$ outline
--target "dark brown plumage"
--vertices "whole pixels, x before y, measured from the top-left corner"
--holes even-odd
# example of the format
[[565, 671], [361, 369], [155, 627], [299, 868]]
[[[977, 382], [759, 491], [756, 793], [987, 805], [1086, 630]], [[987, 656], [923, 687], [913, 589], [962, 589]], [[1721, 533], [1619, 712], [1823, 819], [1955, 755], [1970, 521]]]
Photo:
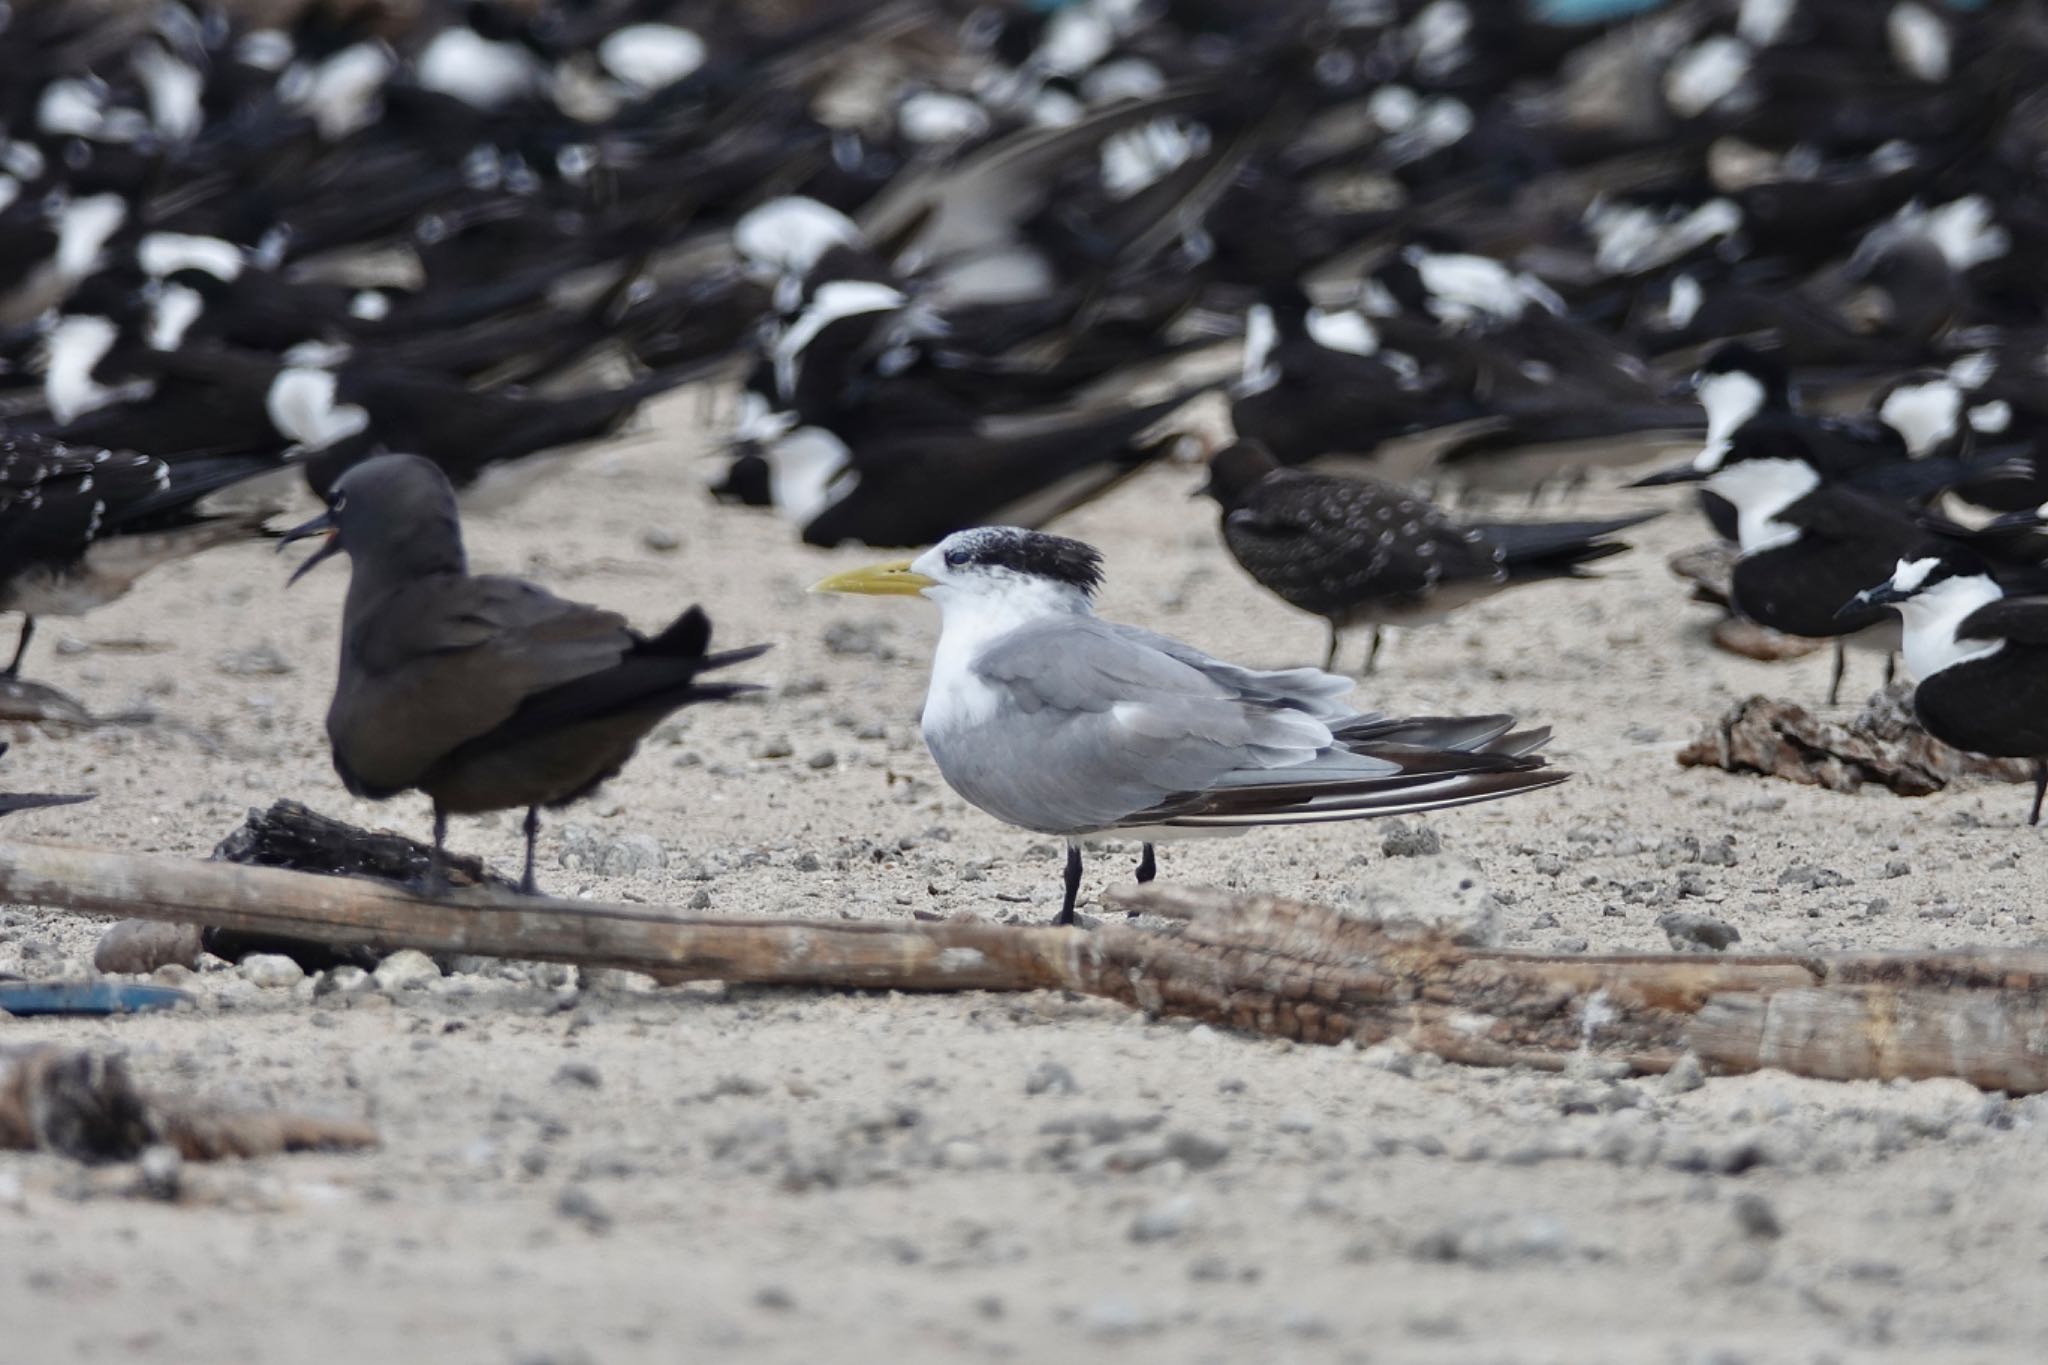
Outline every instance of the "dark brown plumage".
[[745, 684], [699, 682], [701, 674], [758, 656], [766, 645], [708, 655], [710, 622], [695, 606], [655, 637], [640, 636], [616, 613], [562, 599], [519, 579], [468, 573], [451, 486], [436, 465], [420, 457], [390, 454], [359, 464], [335, 482], [328, 514], [290, 532], [289, 540], [327, 530], [330, 542], [293, 577], [337, 551], [350, 555], [352, 574], [344, 611], [339, 672], [327, 723], [336, 769], [352, 793], [378, 800], [415, 788], [433, 799], [437, 855], [448, 814], [527, 808], [524, 889], [533, 892], [538, 810], [574, 802], [620, 770], [649, 730], [674, 709], [694, 702], [722, 700], [749, 689]]
[[1329, 620], [1332, 636], [1325, 668], [1334, 666], [1342, 628], [1369, 623], [1375, 630], [1365, 669], [1370, 673], [1380, 647], [1380, 627], [1434, 621], [1471, 602], [1522, 583], [1583, 575], [1581, 566], [1630, 548], [1605, 537], [1658, 515], [1653, 513], [1601, 521], [1545, 523], [1460, 523], [1417, 495], [1385, 483], [1286, 469], [1257, 442], [1239, 441], [1214, 456], [1205, 490], [1224, 508], [1223, 537], [1236, 560], [1262, 585], [1291, 604]]

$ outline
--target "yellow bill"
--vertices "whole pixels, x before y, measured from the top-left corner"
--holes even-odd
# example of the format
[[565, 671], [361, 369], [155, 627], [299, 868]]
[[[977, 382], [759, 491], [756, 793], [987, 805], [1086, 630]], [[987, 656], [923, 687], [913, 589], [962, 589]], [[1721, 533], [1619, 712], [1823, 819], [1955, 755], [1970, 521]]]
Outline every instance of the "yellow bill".
[[934, 580], [911, 569], [912, 560], [905, 559], [876, 564], [830, 576], [813, 585], [811, 592], [868, 595], [920, 595], [924, 589], [936, 585]]

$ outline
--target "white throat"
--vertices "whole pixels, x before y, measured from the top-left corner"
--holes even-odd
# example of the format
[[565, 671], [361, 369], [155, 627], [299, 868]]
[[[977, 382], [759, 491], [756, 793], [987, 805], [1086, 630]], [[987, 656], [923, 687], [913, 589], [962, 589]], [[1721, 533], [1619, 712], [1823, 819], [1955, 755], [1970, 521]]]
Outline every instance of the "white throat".
[[1742, 372], [1732, 371], [1708, 375], [1699, 381], [1696, 392], [1707, 419], [1706, 443], [1695, 461], [1695, 467], [1705, 472], [1718, 469], [1734, 433], [1762, 409], [1766, 396], [1763, 384], [1753, 376]]
[[917, 558], [912, 569], [940, 581], [922, 594], [939, 605], [942, 614], [941, 633], [935, 649], [922, 726], [928, 740], [979, 725], [994, 715], [1000, 700], [996, 692], [973, 668], [977, 659], [991, 645], [1018, 628], [1050, 616], [1093, 615], [1091, 600], [1080, 589], [1047, 579], [1007, 573], [975, 581], [948, 581], [949, 573], [937, 548]]
[[1962, 394], [1956, 385], [1945, 380], [1936, 380], [1928, 383], [1900, 386], [1887, 395], [1879, 409], [1879, 418], [1901, 436], [1911, 457], [1919, 458], [1956, 434], [1962, 405]]
[[1279, 368], [1273, 357], [1280, 339], [1271, 306], [1258, 304], [1247, 310], [1241, 372], [1238, 389], [1240, 396], [1249, 396], [1270, 389], [1280, 378]]
[[325, 369], [291, 366], [279, 372], [266, 392], [266, 414], [279, 433], [307, 450], [318, 450], [362, 432], [369, 426], [369, 413], [358, 405], [337, 402], [337, 375]]
[[1717, 470], [1704, 486], [1732, 502], [1738, 513], [1738, 543], [1741, 554], [1747, 556], [1790, 543], [1800, 537], [1798, 528], [1777, 520], [1786, 509], [1820, 485], [1819, 473], [1803, 461], [1776, 459], [1744, 460]]
[[2004, 596], [1999, 586], [1986, 574], [1947, 578], [1898, 605], [1903, 624], [1902, 651], [1907, 670], [1915, 679], [1925, 679], [1943, 670], [1974, 659], [1989, 657], [2003, 649], [2003, 640], [1958, 640], [1956, 630], [1969, 615]]
[[822, 427], [810, 426], [789, 431], [764, 450], [770, 468], [770, 499], [778, 512], [798, 525], [805, 525], [850, 493], [858, 483], [859, 473], [851, 467], [851, 451], [834, 433]]
[[93, 372], [115, 344], [119, 332], [109, 319], [95, 315], [66, 315], [55, 325], [47, 340], [44, 387], [45, 401], [52, 415], [63, 425], [103, 406], [113, 398], [115, 390], [97, 381]]

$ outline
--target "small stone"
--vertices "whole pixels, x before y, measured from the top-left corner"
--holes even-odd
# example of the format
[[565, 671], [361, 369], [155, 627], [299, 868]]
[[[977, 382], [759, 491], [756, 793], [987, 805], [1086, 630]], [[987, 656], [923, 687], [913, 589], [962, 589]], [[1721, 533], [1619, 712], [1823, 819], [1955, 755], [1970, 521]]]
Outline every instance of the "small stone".
[[1824, 889], [1843, 886], [1852, 884], [1848, 878], [1831, 869], [1810, 865], [1797, 865], [1787, 869], [1778, 876], [1777, 883], [1781, 886], [1795, 886], [1810, 889]]
[[1461, 1262], [1488, 1269], [1563, 1258], [1569, 1249], [1569, 1237], [1563, 1224], [1549, 1214], [1535, 1213], [1496, 1213], [1446, 1228], [1420, 1238], [1411, 1249], [1416, 1259]]
[[763, 760], [776, 760], [790, 758], [794, 753], [794, 746], [787, 737], [778, 736], [766, 739], [756, 746], [753, 757]]
[[440, 969], [430, 956], [415, 949], [402, 949], [385, 958], [372, 974], [379, 990], [389, 994], [421, 989], [430, 983], [441, 979]]
[[1180, 1193], [1139, 1214], [1132, 1222], [1128, 1235], [1133, 1242], [1148, 1243], [1177, 1238], [1191, 1226], [1196, 1206], [1193, 1196]]
[[593, 871], [608, 877], [627, 876], [660, 869], [666, 866], [666, 853], [659, 839], [647, 833], [626, 833], [610, 840], [603, 846]]
[[218, 671], [229, 676], [278, 676], [293, 673], [294, 666], [277, 647], [267, 641], [248, 648], [227, 652], [217, 657], [215, 663]]
[[181, 1194], [183, 1159], [177, 1148], [159, 1143], [145, 1149], [138, 1162], [140, 1190], [149, 1197], [165, 1201], [175, 1201]]
[[1775, 1239], [1783, 1235], [1783, 1227], [1771, 1204], [1761, 1195], [1754, 1192], [1744, 1192], [1734, 1199], [1731, 1209], [1736, 1222], [1743, 1232], [1752, 1237], [1765, 1240]]
[[1405, 820], [1394, 819], [1383, 822], [1381, 848], [1384, 855], [1391, 857], [1434, 856], [1442, 851], [1441, 837], [1433, 827], [1419, 822], [1412, 825]]
[[316, 999], [330, 995], [352, 996], [366, 993], [376, 984], [374, 978], [362, 968], [352, 965], [342, 965], [321, 973], [314, 982], [314, 994]]
[[1888, 860], [1881, 875], [1887, 879], [1895, 879], [1907, 876], [1911, 871], [1910, 863], [1903, 858], [1893, 858]]
[[1176, 1130], [1168, 1135], [1164, 1143], [1164, 1153], [1170, 1159], [1178, 1160], [1190, 1171], [1206, 1170], [1221, 1164], [1230, 1154], [1229, 1142], [1214, 1137], [1185, 1130]]
[[303, 969], [291, 958], [283, 955], [257, 953], [243, 958], [238, 967], [238, 974], [244, 979], [263, 989], [290, 989], [306, 977]]
[[567, 1085], [596, 1090], [602, 1088], [602, 1075], [597, 1067], [587, 1062], [574, 1061], [563, 1064], [555, 1073], [554, 1082], [559, 1085]]
[[795, 1300], [788, 1290], [778, 1285], [770, 1285], [758, 1289], [754, 1296], [754, 1302], [760, 1308], [771, 1311], [784, 1312], [791, 1310], [795, 1307]]
[[556, 1203], [556, 1210], [559, 1215], [581, 1223], [592, 1233], [604, 1233], [611, 1227], [613, 1220], [607, 1209], [582, 1186], [572, 1185], [564, 1188]]
[[820, 771], [829, 770], [837, 764], [837, 757], [833, 750], [827, 749], [812, 754], [806, 761], [808, 767], [813, 770]]
[[807, 873], [813, 873], [821, 871], [823, 867], [822, 861], [815, 852], [807, 851], [798, 856], [792, 864], [794, 870]]
[[694, 893], [687, 904], [687, 908], [693, 910], [703, 910], [711, 907], [711, 898], [707, 889], [699, 887]]
[[1685, 911], [1671, 911], [1658, 916], [1656, 923], [1665, 933], [1672, 948], [1678, 951], [1724, 951], [1742, 938], [1739, 931], [1725, 921], [1702, 913]]
[[174, 964], [187, 969], [196, 969], [203, 948], [200, 927], [141, 920], [124, 920], [113, 925], [102, 934], [94, 953], [94, 965], [100, 972], [110, 974], [148, 974], [164, 966]]
[[1037, 1095], [1046, 1093], [1069, 1094], [1078, 1093], [1080, 1088], [1069, 1069], [1056, 1061], [1047, 1060], [1039, 1065], [1026, 1079], [1025, 1088], [1027, 1095]]
[[1664, 1094], [1672, 1096], [1688, 1093], [1702, 1088], [1705, 1083], [1704, 1069], [1697, 1055], [1687, 1050], [1666, 1073], [1659, 1084]]
[[675, 528], [663, 525], [647, 527], [642, 533], [641, 542], [646, 549], [659, 553], [668, 553], [679, 549], [682, 543], [682, 537]]

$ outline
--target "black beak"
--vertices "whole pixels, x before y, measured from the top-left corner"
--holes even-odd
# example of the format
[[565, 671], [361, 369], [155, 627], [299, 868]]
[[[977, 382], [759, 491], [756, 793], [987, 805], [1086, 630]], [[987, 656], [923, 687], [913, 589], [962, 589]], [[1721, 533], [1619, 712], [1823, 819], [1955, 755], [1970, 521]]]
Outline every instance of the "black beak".
[[325, 535], [326, 541], [317, 552], [300, 564], [288, 580], [287, 586], [294, 584], [318, 564], [340, 552], [341, 547], [335, 515], [330, 509], [284, 533], [278, 544], [279, 553], [292, 542], [318, 535]]
[[1670, 383], [1662, 392], [1661, 397], [1667, 401], [1680, 401], [1694, 397], [1697, 392], [1697, 376], [1689, 376]]
[[1643, 488], [1703, 482], [1712, 476], [1710, 472], [1700, 470], [1688, 463], [1651, 473], [1625, 486], [1632, 488]]
[[1834, 614], [1839, 620], [1870, 608], [1896, 604], [1905, 600], [1911, 595], [1896, 588], [1889, 582], [1861, 591]]

